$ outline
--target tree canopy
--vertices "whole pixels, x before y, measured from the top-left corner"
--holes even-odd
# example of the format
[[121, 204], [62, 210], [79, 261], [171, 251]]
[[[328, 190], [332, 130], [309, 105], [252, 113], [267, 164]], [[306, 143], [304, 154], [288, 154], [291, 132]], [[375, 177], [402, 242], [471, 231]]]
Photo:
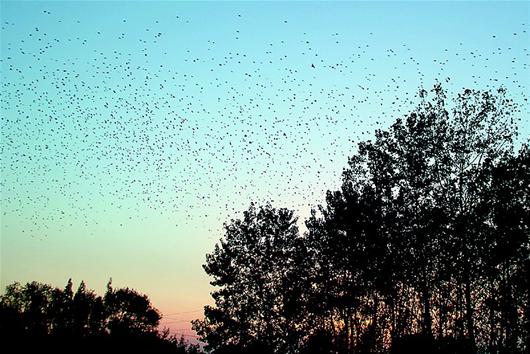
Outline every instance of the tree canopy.
[[434, 353], [527, 352], [530, 347], [529, 277], [530, 157], [528, 143], [515, 152], [514, 143], [517, 131], [511, 114], [516, 108], [503, 89], [492, 91], [464, 90], [451, 101], [438, 83], [431, 91], [420, 90], [418, 107], [385, 130], [376, 130], [375, 139], [361, 142], [342, 174], [342, 186], [338, 191], [327, 191], [326, 203], [313, 210], [306, 223], [307, 231], [300, 236], [293, 211], [252, 204], [241, 220], [233, 220], [225, 226], [225, 236], [207, 258], [204, 269], [213, 278], [215, 306], [206, 306], [204, 319], [194, 322], [195, 328], [212, 353], [238, 352], [291, 353], [357, 353], [410, 352], [412, 347]]
[[70, 279], [63, 290], [47, 284], [33, 282], [23, 285], [16, 283], [7, 286], [5, 292], [0, 298], [0, 335], [2, 339], [2, 348], [19, 352], [47, 352], [64, 353], [73, 351], [81, 353], [105, 352], [160, 353], [191, 354], [199, 352], [199, 348], [169, 335], [168, 331], [159, 333], [158, 328], [161, 315], [157, 309], [153, 307], [147, 296], [129, 288], [114, 289], [109, 281], [105, 295], [100, 297], [87, 287], [82, 280], [75, 293]]
[[308, 283], [306, 276], [307, 270], [305, 245], [300, 237], [293, 212], [286, 209], [276, 209], [268, 204], [258, 208], [253, 205], [245, 212], [243, 220], [233, 220], [225, 226], [226, 236], [208, 257], [203, 269], [215, 279], [211, 283], [222, 288], [212, 294], [215, 301], [215, 307], [205, 307], [205, 321], [194, 321], [194, 328], [207, 342], [210, 348], [223, 348], [225, 352], [241, 351], [264, 352], [271, 351], [289, 353], [296, 349], [305, 324], [300, 308]]

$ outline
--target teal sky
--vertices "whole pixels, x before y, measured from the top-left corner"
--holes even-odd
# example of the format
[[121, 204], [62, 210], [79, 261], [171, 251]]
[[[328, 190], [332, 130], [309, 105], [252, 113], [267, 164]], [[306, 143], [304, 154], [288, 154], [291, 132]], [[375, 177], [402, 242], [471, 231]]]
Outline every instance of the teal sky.
[[341, 172], [358, 142], [372, 137], [374, 129], [385, 127], [413, 108], [419, 87], [430, 88], [440, 80], [451, 94], [465, 88], [488, 89], [504, 86], [519, 107], [517, 113], [521, 141], [530, 137], [528, 92], [530, 85], [530, 2], [72, 2], [1, 2], [1, 27], [1, 285], [37, 280], [62, 287], [71, 276], [76, 283], [82, 280], [101, 293], [110, 276], [116, 286], [130, 286], [146, 293], [166, 316], [163, 322], [176, 333], [191, 334], [187, 320], [199, 317], [203, 305], [210, 302], [208, 280], [201, 267], [206, 255], [222, 235], [222, 224], [246, 209], [251, 201], [295, 209], [302, 221], [313, 205], [323, 202], [325, 190], [338, 187]]

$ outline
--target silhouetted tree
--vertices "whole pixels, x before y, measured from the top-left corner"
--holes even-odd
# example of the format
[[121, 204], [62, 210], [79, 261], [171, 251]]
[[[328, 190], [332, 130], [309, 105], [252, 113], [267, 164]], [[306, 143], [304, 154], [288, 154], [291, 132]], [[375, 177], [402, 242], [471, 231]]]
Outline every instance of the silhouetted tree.
[[33, 282], [22, 286], [18, 283], [8, 285], [4, 294], [0, 298], [0, 337], [3, 350], [15, 352], [32, 352], [39, 351], [61, 353], [74, 351], [78, 353], [108, 352], [155, 353], [171, 353], [180, 354], [201, 352], [199, 347], [190, 345], [172, 336], [167, 332], [159, 332], [157, 329], [161, 315], [151, 304], [148, 297], [128, 288], [114, 289], [109, 282], [104, 298], [97, 295], [81, 282], [74, 294], [71, 279], [63, 289], [55, 288], [49, 285]]
[[145, 295], [139, 293], [129, 288], [125, 288], [114, 290], [109, 281], [103, 301], [106, 315], [106, 323], [107, 327], [111, 333], [118, 334], [151, 333], [155, 331], [158, 326], [161, 317], [157, 310], [151, 306], [149, 298]]
[[530, 157], [528, 145], [524, 145], [517, 156], [506, 156], [497, 164], [488, 163], [482, 174], [484, 188], [480, 190], [483, 214], [484, 232], [488, 240], [487, 247], [484, 247], [483, 286], [487, 291], [482, 297], [484, 311], [488, 313], [488, 317], [484, 324], [484, 334], [488, 339], [488, 349], [493, 352], [497, 351], [516, 352], [523, 342], [528, 349], [528, 325], [529, 315], [528, 263], [530, 256], [529, 224], [530, 220]]
[[195, 322], [194, 327], [215, 353], [272, 352], [366, 353], [393, 352], [474, 353], [479, 350], [494, 353], [527, 352], [530, 347], [529, 275], [530, 271], [530, 167], [528, 145], [523, 145], [518, 155], [513, 153], [513, 141], [517, 131], [511, 115], [517, 109], [503, 89], [492, 91], [463, 90], [454, 100], [448, 101], [444, 89], [438, 84], [429, 92], [420, 90], [418, 106], [402, 119], [398, 119], [386, 130], [376, 130], [375, 139], [359, 143], [356, 154], [349, 159], [340, 190], [326, 192], [326, 205], [317, 207], [306, 222], [307, 232], [299, 238], [291, 212], [273, 209], [270, 204], [258, 210], [252, 205], [242, 219], [225, 225], [226, 236], [208, 257], [205, 269], [219, 289], [212, 294], [217, 305], [205, 308], [205, 320]]
[[[465, 90], [451, 103], [446, 103], [446, 94], [440, 85], [435, 85], [432, 99], [427, 91], [420, 91], [418, 107], [403, 120], [399, 119], [386, 131], [376, 131], [375, 141], [360, 142], [357, 154], [349, 160], [349, 168], [344, 171], [341, 190], [327, 193], [326, 206], [313, 211], [308, 223], [307, 240], [317, 272], [313, 289], [317, 289], [321, 300], [315, 308], [335, 334], [335, 341], [342, 351], [382, 352], [396, 339], [417, 334], [426, 344], [453, 337], [469, 352], [476, 352], [477, 343], [483, 348], [495, 336], [503, 338], [496, 347], [510, 352], [521, 351], [526, 338], [522, 326], [528, 315], [521, 315], [528, 303], [526, 282], [517, 274], [524, 275], [528, 255], [528, 199], [528, 186], [524, 158], [512, 156], [512, 140], [516, 133], [511, 114], [515, 108], [503, 89], [494, 92]], [[490, 308], [489, 333], [487, 328], [484, 308]], [[509, 261], [499, 264], [499, 254], [507, 254]], [[519, 161], [519, 172], [514, 173], [515, 160]]]
[[300, 237], [293, 212], [286, 209], [276, 209], [269, 205], [257, 208], [252, 204], [244, 214], [243, 219], [234, 220], [225, 225], [226, 235], [215, 247], [214, 252], [208, 255], [204, 269], [214, 280], [210, 283], [218, 288], [212, 295], [215, 301], [215, 307], [205, 306], [205, 319], [194, 321], [194, 328], [211, 350], [217, 353], [271, 353], [275, 352], [292, 353], [298, 348], [304, 325], [303, 301], [307, 282], [305, 278], [306, 267], [301, 266], [305, 260], [303, 243]]

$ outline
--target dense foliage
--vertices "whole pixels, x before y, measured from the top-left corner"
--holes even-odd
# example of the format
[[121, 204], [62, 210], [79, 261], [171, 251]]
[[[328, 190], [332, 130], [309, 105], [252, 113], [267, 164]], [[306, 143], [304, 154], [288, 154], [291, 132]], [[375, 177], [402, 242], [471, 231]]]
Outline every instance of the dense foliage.
[[92, 353], [96, 352], [163, 353], [185, 354], [199, 352], [198, 347], [191, 346], [169, 335], [167, 331], [161, 333], [157, 329], [162, 315], [152, 306], [148, 297], [128, 288], [114, 289], [109, 281], [106, 292], [103, 297], [97, 295], [82, 282], [74, 293], [70, 279], [63, 290], [46, 284], [32, 282], [23, 286], [16, 282], [6, 287], [5, 293], [0, 298], [0, 334], [2, 341], [2, 348], [18, 352], [81, 352]]
[[398, 119], [389, 129], [376, 131], [375, 141], [361, 142], [344, 172], [341, 190], [327, 192], [326, 204], [314, 210], [306, 222], [307, 232], [300, 236], [292, 211], [252, 205], [241, 220], [233, 220], [225, 225], [226, 235], [207, 258], [204, 268], [213, 279], [215, 306], [206, 306], [204, 319], [195, 321], [194, 327], [213, 353], [396, 353], [418, 351], [428, 353], [521, 353], [530, 351], [530, 199], [530, 151], [526, 144], [516, 153], [512, 147], [517, 128], [510, 115], [515, 108], [503, 89], [494, 92], [465, 90], [449, 104], [442, 86], [436, 85], [432, 92], [420, 91], [418, 107], [403, 119]]

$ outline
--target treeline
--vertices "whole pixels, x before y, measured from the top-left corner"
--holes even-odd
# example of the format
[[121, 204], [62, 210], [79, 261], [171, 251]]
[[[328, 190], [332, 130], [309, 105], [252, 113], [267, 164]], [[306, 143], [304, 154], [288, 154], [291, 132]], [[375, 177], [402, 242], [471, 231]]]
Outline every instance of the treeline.
[[389, 129], [376, 131], [375, 139], [360, 143], [342, 175], [342, 186], [338, 191], [327, 191], [326, 204], [311, 211], [304, 234], [300, 234], [293, 211], [253, 205], [238, 219], [225, 224], [225, 235], [206, 258], [205, 270], [212, 278], [214, 306], [205, 306], [204, 319], [194, 321], [194, 328], [213, 353], [433, 353], [528, 353], [530, 349], [530, 151], [527, 143], [515, 151], [516, 124], [512, 117], [517, 108], [502, 89], [493, 92], [465, 90], [449, 103], [441, 86], [437, 84], [431, 92], [420, 91], [418, 106], [403, 119], [398, 119]]
[[87, 288], [84, 282], [80, 283], [75, 292], [70, 279], [63, 290], [46, 284], [32, 282], [23, 286], [16, 283], [7, 286], [4, 295], [0, 296], [0, 328], [1, 348], [7, 352], [32, 353], [40, 352], [45, 353], [151, 353], [196, 354], [200, 352], [199, 347], [187, 344], [183, 338], [178, 339], [170, 335], [168, 331], [158, 331], [161, 316], [158, 310], [153, 307], [148, 297], [132, 289], [126, 288], [114, 289], [109, 281], [104, 296], [99, 296]]

